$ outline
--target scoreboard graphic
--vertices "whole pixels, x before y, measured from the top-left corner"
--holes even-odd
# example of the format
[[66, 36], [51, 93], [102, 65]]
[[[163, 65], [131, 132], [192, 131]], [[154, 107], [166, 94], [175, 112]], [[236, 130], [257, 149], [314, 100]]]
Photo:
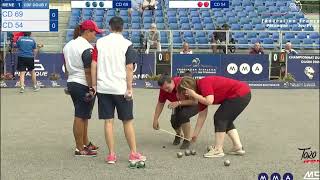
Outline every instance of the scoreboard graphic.
[[169, 8], [208, 8], [229, 8], [229, 1], [227, 0], [220, 0], [202, 1], [188, 1], [170, 0], [169, 3]]
[[49, 0], [1, 0], [1, 14], [2, 18], [1, 27], [1, 31], [7, 32], [10, 31], [17, 31], [21, 32], [25, 31], [52, 32], [58, 32], [58, 9], [49, 9]]

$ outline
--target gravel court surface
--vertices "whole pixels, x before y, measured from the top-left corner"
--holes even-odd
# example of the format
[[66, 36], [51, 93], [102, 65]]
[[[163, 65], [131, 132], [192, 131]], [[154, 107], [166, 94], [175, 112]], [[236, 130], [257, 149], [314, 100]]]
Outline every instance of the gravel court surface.
[[[213, 125], [212, 118], [217, 106], [210, 107], [208, 118], [199, 138], [193, 148], [197, 150], [197, 155], [188, 157], [184, 156], [179, 160], [175, 154], [180, 151], [177, 146], [170, 145], [174, 137], [161, 131], [152, 130], [152, 119], [158, 95], [158, 90], [134, 89], [134, 104], [135, 126], [138, 146], [138, 150], [147, 156], [146, 169], [128, 169], [128, 156], [129, 150], [123, 132], [122, 124], [119, 120], [115, 120], [116, 151], [118, 156], [118, 162], [114, 165], [108, 165], [104, 161], [107, 152], [107, 148], [104, 140], [103, 127], [104, 122], [97, 119], [97, 106], [95, 106], [92, 119], [89, 123], [89, 135], [91, 140], [100, 147], [98, 156], [94, 158], [73, 157], [74, 141], [72, 132], [73, 112], [72, 99], [63, 93], [63, 89], [43, 89], [35, 94], [30, 88], [23, 94], [19, 94], [17, 89], [1, 89], [1, 179], [7, 180], [16, 179], [41, 180], [54, 179], [204, 179], [231, 180], [235, 179], [246, 180], [257, 179], [259, 173], [265, 172], [269, 175], [276, 172], [282, 175], [287, 172], [293, 173], [295, 179], [302, 179], [306, 172], [310, 170], [319, 170], [319, 164], [304, 164], [300, 157], [302, 153], [298, 148], [310, 147], [317, 152], [317, 159], [319, 159], [319, 90], [253, 90], [251, 103], [248, 107], [238, 118], [235, 123], [239, 131], [241, 139], [247, 153], [244, 157], [227, 156], [217, 159], [206, 159], [202, 157], [207, 145], [213, 142]], [[173, 132], [170, 125], [169, 118], [172, 111], [165, 109], [161, 116], [160, 127]], [[230, 140], [226, 138], [225, 151], [229, 150], [231, 146]], [[227, 159], [231, 161], [231, 165], [227, 168], [222, 163]], [[192, 125], [195, 126], [195, 118], [192, 118]]]

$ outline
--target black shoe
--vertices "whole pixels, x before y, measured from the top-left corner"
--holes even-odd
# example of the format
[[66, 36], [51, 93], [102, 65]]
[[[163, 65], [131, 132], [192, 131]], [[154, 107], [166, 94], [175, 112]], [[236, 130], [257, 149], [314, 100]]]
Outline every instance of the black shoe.
[[181, 138], [177, 136], [175, 136], [175, 138], [173, 142], [173, 145], [179, 145], [181, 140]]
[[188, 149], [190, 146], [190, 141], [184, 140], [181, 146], [180, 145], [180, 149]]

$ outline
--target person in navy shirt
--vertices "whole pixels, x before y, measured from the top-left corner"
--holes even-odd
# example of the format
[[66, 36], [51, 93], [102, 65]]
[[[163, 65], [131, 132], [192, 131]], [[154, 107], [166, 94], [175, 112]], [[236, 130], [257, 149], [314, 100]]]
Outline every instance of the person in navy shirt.
[[34, 59], [36, 52], [37, 48], [36, 43], [34, 39], [29, 36], [31, 36], [31, 32], [26, 32], [25, 31], [24, 36], [20, 37], [16, 43], [18, 58], [17, 70], [20, 72], [20, 93], [24, 93], [25, 81], [25, 77], [26, 71], [31, 71], [31, 75], [33, 84], [33, 87], [34, 91], [38, 91], [40, 89], [37, 85], [36, 76], [34, 68]]

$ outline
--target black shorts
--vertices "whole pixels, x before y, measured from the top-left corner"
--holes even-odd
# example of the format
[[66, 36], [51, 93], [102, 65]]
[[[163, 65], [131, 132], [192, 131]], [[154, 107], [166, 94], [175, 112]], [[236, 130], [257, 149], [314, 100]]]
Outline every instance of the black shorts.
[[92, 112], [95, 101], [95, 98], [89, 102], [85, 100], [86, 93], [90, 92], [89, 91], [89, 87], [75, 82], [68, 82], [67, 84], [68, 90], [72, 99], [74, 105], [75, 111], [75, 117], [81, 118], [84, 119], [91, 119]]
[[112, 119], [114, 118], [115, 108], [117, 109], [118, 119], [122, 120], [123, 121], [132, 120], [133, 118], [133, 100], [129, 100], [129, 101], [124, 98], [124, 95], [119, 95], [105, 94], [97, 93], [98, 99], [98, 109], [99, 119], [105, 120], [108, 119]]
[[191, 106], [185, 106], [177, 107], [174, 111], [174, 112], [171, 116], [171, 124], [174, 129], [176, 129], [180, 128], [182, 124], [189, 122], [190, 122], [190, 118], [198, 114], [198, 105], [195, 105]]
[[21, 72], [24, 71], [30, 71], [34, 70], [34, 58], [32, 57], [19, 57], [18, 55], [17, 71]]
[[251, 99], [251, 93], [248, 93], [248, 94], [244, 96], [226, 100], [222, 103], [214, 115], [214, 120], [215, 132], [227, 132], [233, 129], [235, 129], [235, 127], [233, 123], [234, 121], [242, 111], [246, 108], [249, 103]]

